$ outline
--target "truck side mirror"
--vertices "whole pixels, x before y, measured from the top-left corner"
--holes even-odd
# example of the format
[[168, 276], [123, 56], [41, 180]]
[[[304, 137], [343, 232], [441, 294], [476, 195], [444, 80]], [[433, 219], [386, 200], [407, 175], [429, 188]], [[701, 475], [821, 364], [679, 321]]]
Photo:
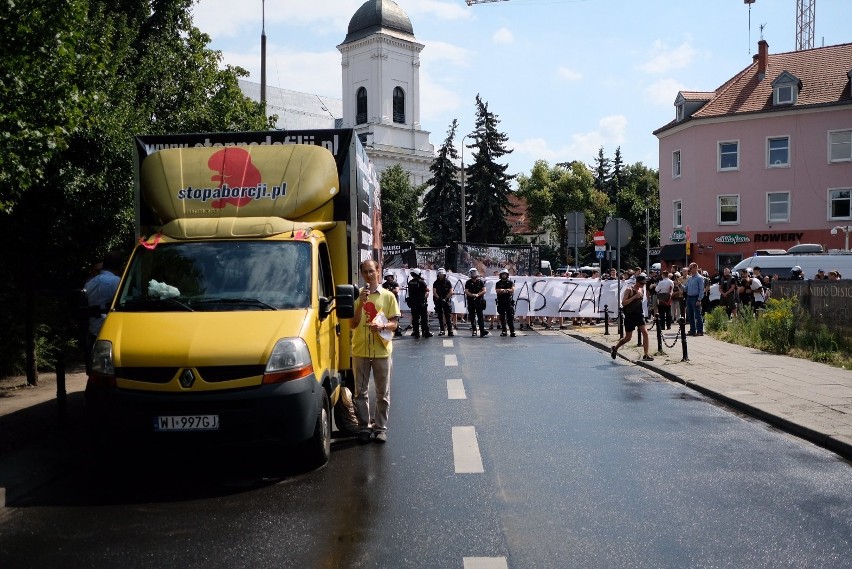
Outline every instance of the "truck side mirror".
[[357, 295], [357, 289], [354, 285], [348, 284], [336, 285], [335, 295], [334, 299], [337, 312], [339, 318], [346, 319], [353, 318], [355, 313], [354, 309], [355, 299]]

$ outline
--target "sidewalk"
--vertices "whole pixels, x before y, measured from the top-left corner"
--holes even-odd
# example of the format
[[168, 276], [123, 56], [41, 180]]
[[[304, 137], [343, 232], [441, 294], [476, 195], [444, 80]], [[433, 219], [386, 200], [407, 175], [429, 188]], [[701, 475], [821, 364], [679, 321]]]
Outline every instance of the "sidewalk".
[[[718, 340], [710, 336], [687, 337], [688, 361], [683, 361], [683, 352], [679, 337], [674, 348], [667, 347], [674, 342], [676, 330], [664, 331], [664, 355], [657, 354], [657, 330], [649, 330], [650, 346], [649, 353], [656, 358], [651, 362], [639, 361], [643, 349], [636, 346], [636, 335], [618, 351], [618, 361], [622, 363], [626, 360], [659, 373], [670, 380], [682, 383], [693, 389], [790, 433], [805, 439], [852, 460], [852, 371], [793, 357], [772, 354]], [[603, 357], [610, 358], [609, 350], [619, 339], [617, 326], [610, 326], [609, 336], [604, 335], [604, 326], [570, 328], [568, 335], [604, 349]]]
[[[656, 330], [651, 330], [651, 352], [656, 357], [653, 362], [638, 361], [642, 353], [635, 338], [619, 351], [617, 362], [622, 365], [640, 365], [788, 432], [824, 447], [852, 461], [852, 371], [791, 357], [770, 354], [720, 341], [708, 336], [688, 338], [689, 361], [683, 361], [680, 341], [672, 348], [664, 346], [664, 355], [657, 354]], [[38, 387], [27, 387], [24, 378], [0, 379], [0, 517], [5, 505], [11, 504], [63, 474], [85, 457], [85, 404], [83, 395], [86, 379], [82, 370], [74, 369], [66, 375], [67, 406], [64, 420], [60, 418], [54, 374], [41, 374]], [[602, 358], [610, 359], [609, 349], [618, 339], [617, 326], [611, 326], [607, 337], [602, 325], [544, 331], [538, 327], [534, 332], [549, 334], [563, 333], [600, 348]], [[671, 345], [676, 335], [674, 330], [664, 332], [665, 341]]]

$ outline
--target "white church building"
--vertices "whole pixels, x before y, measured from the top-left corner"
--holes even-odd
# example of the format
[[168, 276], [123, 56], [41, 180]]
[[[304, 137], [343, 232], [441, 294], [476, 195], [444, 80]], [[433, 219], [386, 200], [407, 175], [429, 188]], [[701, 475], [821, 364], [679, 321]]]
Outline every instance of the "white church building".
[[[420, 129], [420, 53], [425, 46], [417, 42], [410, 19], [393, 0], [367, 0], [355, 13], [349, 23], [347, 35], [337, 49], [341, 52], [342, 100], [267, 86], [267, 115], [278, 115], [277, 127], [282, 129], [353, 128], [361, 139], [378, 173], [399, 163], [409, 174], [412, 185], [424, 184], [431, 176], [429, 169], [434, 158], [434, 147], [429, 140], [429, 132]], [[240, 86], [245, 96], [260, 101], [260, 84], [240, 80]]]

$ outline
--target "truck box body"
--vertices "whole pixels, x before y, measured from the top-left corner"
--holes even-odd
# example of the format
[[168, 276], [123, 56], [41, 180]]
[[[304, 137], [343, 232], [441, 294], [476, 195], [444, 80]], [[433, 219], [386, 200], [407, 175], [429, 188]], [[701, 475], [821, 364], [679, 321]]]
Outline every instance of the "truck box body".
[[130, 259], [94, 349], [87, 396], [102, 428], [168, 440], [271, 440], [308, 445], [319, 463], [327, 459], [330, 409], [337, 396], [339, 383], [351, 370], [348, 316], [338, 315], [335, 306], [351, 310], [360, 261], [374, 256], [381, 250], [378, 187], [375, 175], [354, 130], [197, 134], [136, 138], [136, 211], [139, 242]]

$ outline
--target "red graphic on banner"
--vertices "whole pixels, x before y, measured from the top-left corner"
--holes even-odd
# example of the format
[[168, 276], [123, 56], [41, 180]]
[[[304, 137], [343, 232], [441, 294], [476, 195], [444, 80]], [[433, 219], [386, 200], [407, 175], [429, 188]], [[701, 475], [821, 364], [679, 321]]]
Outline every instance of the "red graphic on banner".
[[[226, 185], [230, 188], [236, 188], [257, 186], [261, 181], [261, 173], [252, 163], [250, 154], [246, 150], [235, 147], [221, 150], [212, 155], [208, 161], [208, 167], [218, 173], [210, 179], [219, 183], [219, 187]], [[223, 198], [215, 200], [210, 204], [214, 208], [219, 209], [224, 208], [228, 203], [237, 207], [241, 207], [251, 202], [252, 198], [247, 196]]]

